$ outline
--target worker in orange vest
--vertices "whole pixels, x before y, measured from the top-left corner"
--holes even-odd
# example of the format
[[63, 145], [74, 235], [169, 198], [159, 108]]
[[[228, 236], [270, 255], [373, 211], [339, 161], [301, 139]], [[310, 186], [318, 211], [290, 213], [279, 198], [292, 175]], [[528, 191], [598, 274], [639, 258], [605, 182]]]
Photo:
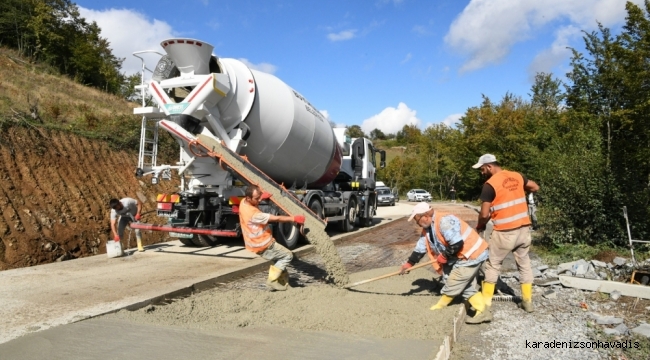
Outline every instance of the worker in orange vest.
[[519, 173], [502, 169], [493, 154], [483, 154], [472, 168], [479, 169], [487, 180], [483, 187], [480, 198], [482, 202], [480, 213], [478, 219], [477, 230], [481, 231], [485, 229], [487, 222], [491, 220], [493, 224], [493, 231], [490, 238], [489, 257], [485, 269], [485, 280], [482, 287], [482, 291], [486, 304], [490, 307], [502, 263], [509, 252], [513, 253], [520, 275], [519, 280], [521, 284], [522, 300], [519, 306], [527, 312], [533, 312], [532, 294], [533, 275], [529, 255], [529, 251], [531, 243], [530, 228], [531, 223], [529, 218], [526, 192], [534, 193], [539, 190], [539, 186], [533, 181]]
[[429, 309], [438, 310], [447, 306], [456, 296], [460, 295], [469, 302], [476, 311], [475, 316], [466, 318], [465, 322], [469, 324], [478, 324], [492, 321], [492, 315], [489, 309], [485, 305], [483, 295], [476, 290], [476, 276], [488, 256], [488, 245], [472, 227], [454, 215], [435, 211], [426, 202], [421, 202], [414, 207], [408, 221], [415, 220], [422, 229], [421, 235], [414, 250], [407, 261], [402, 265], [400, 273], [405, 273], [427, 253], [433, 263], [434, 269], [446, 279], [445, 284], [441, 291], [442, 295], [438, 302]]
[[264, 192], [256, 185], [251, 185], [246, 188], [245, 199], [240, 203], [239, 210], [240, 223], [245, 244], [246, 249], [255, 253], [267, 260], [276, 262], [270, 266], [268, 278], [266, 284], [273, 290], [283, 291], [289, 287], [289, 276], [286, 267], [293, 258], [293, 253], [288, 249], [276, 242], [272, 235], [272, 229], [268, 222], [293, 222], [299, 224], [304, 224], [306, 218], [302, 215], [290, 216], [277, 216], [262, 212], [258, 207], [260, 201], [271, 198], [271, 194]]

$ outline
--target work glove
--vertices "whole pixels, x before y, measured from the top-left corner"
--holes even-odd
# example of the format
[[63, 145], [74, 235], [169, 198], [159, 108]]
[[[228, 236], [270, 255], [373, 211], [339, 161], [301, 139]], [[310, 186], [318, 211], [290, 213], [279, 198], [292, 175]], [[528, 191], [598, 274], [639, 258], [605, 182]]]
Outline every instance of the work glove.
[[440, 264], [446, 264], [447, 262], [447, 258], [442, 254], [438, 254], [436, 261]]
[[480, 224], [482, 225], [477, 224], [476, 229], [477, 232], [480, 232], [485, 230], [486, 229], [486, 225], [484, 224]]
[[267, 192], [263, 192], [260, 197], [260, 200], [266, 200], [270, 198], [271, 196], [272, 198], [272, 194], [271, 194]]
[[303, 215], [298, 215], [294, 216], [294, 222], [300, 225], [303, 225], [305, 222], [305, 216]]
[[141, 214], [137, 213], [134, 218], [135, 218], [136, 221], [139, 221], [141, 218]]
[[114, 241], [119, 242], [120, 240], [120, 239], [119, 235], [115, 235], [113, 239]]
[[409, 272], [409, 271], [412, 266], [410, 263], [407, 262], [403, 264], [400, 269], [400, 273], [398, 274], [402, 275]]

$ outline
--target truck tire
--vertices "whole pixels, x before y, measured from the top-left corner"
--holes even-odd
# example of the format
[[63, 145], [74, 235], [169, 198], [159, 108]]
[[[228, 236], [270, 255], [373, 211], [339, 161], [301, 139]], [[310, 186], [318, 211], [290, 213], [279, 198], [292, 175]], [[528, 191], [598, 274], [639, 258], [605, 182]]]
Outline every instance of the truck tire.
[[292, 250], [296, 248], [298, 244], [300, 236], [300, 233], [297, 227], [292, 223], [279, 223], [273, 227], [273, 235], [276, 241], [290, 250]]
[[194, 247], [195, 245], [192, 239], [188, 238], [178, 238], [179, 241], [184, 245], [190, 247]]
[[358, 211], [357, 202], [355, 197], [351, 197], [348, 202], [346, 212], [346, 218], [340, 221], [339, 224], [340, 231], [345, 233], [353, 231]]
[[193, 242], [195, 246], [202, 247], [211, 247], [216, 246], [218, 242], [216, 237], [214, 236], [196, 234], [192, 239]]
[[371, 227], [373, 224], [373, 219], [375, 215], [376, 211], [376, 209], [375, 204], [373, 199], [372, 196], [368, 202], [369, 209], [368, 214], [368, 218], [360, 218], [360, 226], [365, 227]]
[[309, 207], [312, 211], [313, 212], [321, 219], [323, 218], [323, 208], [319, 200], [315, 199], [312, 199], [310, 202]]

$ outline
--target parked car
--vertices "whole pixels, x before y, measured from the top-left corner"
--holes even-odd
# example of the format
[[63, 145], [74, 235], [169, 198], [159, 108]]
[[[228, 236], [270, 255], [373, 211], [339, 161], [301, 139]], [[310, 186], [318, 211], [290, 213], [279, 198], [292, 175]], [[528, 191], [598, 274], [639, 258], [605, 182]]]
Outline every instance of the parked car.
[[421, 189], [411, 189], [407, 194], [407, 200], [410, 201], [427, 201], [427, 202], [432, 200], [430, 193], [425, 190]]
[[377, 205], [386, 205], [395, 206], [396, 199], [390, 188], [386, 187], [377, 187], [376, 190], [378, 197], [378, 201]]

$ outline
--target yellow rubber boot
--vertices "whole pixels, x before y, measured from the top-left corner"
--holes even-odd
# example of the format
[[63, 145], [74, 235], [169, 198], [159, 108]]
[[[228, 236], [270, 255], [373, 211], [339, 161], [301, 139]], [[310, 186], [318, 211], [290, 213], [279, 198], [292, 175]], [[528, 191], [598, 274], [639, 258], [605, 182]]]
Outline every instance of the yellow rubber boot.
[[142, 243], [142, 241], [141, 237], [137, 237], [136, 239], [137, 243], [137, 248], [139, 252], [143, 252], [144, 250]]
[[489, 308], [491, 308], [492, 303], [492, 299], [495, 289], [495, 283], [485, 282], [485, 280], [482, 284], [482, 294], [484, 301], [485, 305]]
[[471, 324], [479, 324], [484, 322], [488, 322], [492, 321], [492, 315], [490, 309], [485, 305], [483, 294], [477, 293], [468, 299], [468, 301], [476, 311], [475, 317], [467, 317], [464, 323]]
[[288, 288], [290, 287], [289, 282], [289, 275], [287, 270], [286, 269], [282, 271], [281, 275], [278, 280], [279, 283], [284, 286]]
[[453, 299], [454, 298], [443, 294], [437, 303], [430, 308], [430, 310], [439, 310], [447, 306]]
[[279, 291], [283, 291], [287, 289], [287, 286], [285, 285], [280, 284], [278, 280], [282, 275], [282, 270], [272, 265], [271, 264], [269, 271], [268, 279], [266, 283], [266, 285], [270, 287], [271, 289]]
[[528, 283], [529, 284], [521, 284], [522, 297], [522, 301], [519, 306], [527, 312], [529, 312], [529, 313], [534, 311], [532, 300], [532, 284]]

